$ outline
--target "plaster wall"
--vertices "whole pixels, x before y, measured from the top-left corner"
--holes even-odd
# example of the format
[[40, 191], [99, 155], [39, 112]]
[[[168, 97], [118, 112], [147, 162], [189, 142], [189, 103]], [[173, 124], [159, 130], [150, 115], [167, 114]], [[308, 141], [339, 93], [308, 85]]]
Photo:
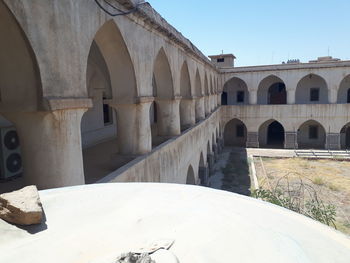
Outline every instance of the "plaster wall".
[[179, 136], [173, 138], [153, 149], [151, 153], [142, 156], [126, 165], [99, 181], [100, 183], [113, 182], [153, 182], [186, 183], [186, 178], [189, 166], [193, 167], [196, 181], [198, 181], [198, 173], [201, 153], [207, 157], [207, 145], [210, 145], [209, 149], [213, 147], [212, 137], [216, 138], [215, 134], [220, 122], [221, 111], [219, 108], [205, 120], [200, 122], [199, 124], [187, 130]]

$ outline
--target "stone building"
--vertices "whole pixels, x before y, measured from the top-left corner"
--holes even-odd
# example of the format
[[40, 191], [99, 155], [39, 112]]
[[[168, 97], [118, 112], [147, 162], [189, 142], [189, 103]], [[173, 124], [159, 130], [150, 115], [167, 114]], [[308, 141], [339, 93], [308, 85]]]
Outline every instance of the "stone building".
[[[211, 62], [193, 44], [170, 25], [148, 4], [133, 0], [112, 0], [112, 5], [98, 6], [95, 1], [75, 0], [46, 1], [0, 0], [0, 110], [2, 127], [15, 127], [20, 143], [20, 158], [8, 160], [12, 152], [3, 154], [2, 164], [9, 162], [12, 166], [9, 177], [23, 172], [23, 178], [0, 184], [12, 188], [27, 184], [36, 184], [41, 189], [99, 182], [159, 182], [196, 184], [205, 183], [210, 167], [215, 160], [215, 156], [223, 144], [247, 147], [323, 148], [336, 149], [350, 146], [349, 115], [350, 62], [324, 58], [314, 62], [238, 68], [232, 66], [235, 58], [232, 54], [213, 56]], [[123, 15], [119, 10], [126, 10]]]

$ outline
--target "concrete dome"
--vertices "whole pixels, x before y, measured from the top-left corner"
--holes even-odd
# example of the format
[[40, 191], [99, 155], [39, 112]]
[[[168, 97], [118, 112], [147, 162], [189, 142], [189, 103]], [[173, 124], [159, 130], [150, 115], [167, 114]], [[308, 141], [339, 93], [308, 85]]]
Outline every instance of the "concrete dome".
[[[124, 252], [136, 251], [150, 242], [161, 240], [175, 240], [169, 251], [182, 263], [226, 262], [282, 262], [286, 263], [307, 262], [323, 263], [336, 262], [350, 262], [350, 238], [328, 227], [303, 216], [282, 208], [257, 200], [223, 191], [194, 186], [170, 184], [156, 184], [126, 183], [124, 184], [111, 184], [89, 185], [41, 191], [40, 194], [46, 217], [46, 225], [21, 229], [0, 220], [0, 262], [22, 263], [55, 262], [66, 263], [75, 262], [115, 262], [116, 257]], [[177, 262], [168, 260], [160, 260], [156, 262]]]

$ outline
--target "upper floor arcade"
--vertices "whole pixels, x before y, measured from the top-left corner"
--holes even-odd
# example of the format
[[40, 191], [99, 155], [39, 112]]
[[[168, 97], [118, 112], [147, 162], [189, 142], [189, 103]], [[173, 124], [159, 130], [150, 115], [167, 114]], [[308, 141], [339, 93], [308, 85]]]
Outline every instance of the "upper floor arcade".
[[239, 68], [221, 69], [223, 82], [222, 101], [222, 105], [241, 105], [252, 104], [267, 105], [290, 104], [319, 104], [350, 103], [350, 61], [334, 61], [330, 62], [322, 62], [291, 64], [285, 64], [268, 66], [246, 67]]

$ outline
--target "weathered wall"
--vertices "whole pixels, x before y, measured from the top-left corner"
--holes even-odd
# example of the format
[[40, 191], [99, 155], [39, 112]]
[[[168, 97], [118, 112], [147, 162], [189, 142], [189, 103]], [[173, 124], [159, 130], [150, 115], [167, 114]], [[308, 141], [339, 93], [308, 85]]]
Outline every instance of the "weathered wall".
[[197, 183], [198, 181], [198, 171], [201, 153], [207, 157], [207, 144], [211, 150], [213, 142], [212, 137], [216, 138], [216, 130], [218, 130], [221, 116], [221, 109], [218, 109], [207, 118], [196, 126], [184, 132], [181, 136], [175, 137], [157, 147], [150, 153], [140, 157], [114, 172], [98, 182], [108, 182], [157, 182], [180, 183], [186, 183], [187, 172], [190, 165], [193, 167]]

